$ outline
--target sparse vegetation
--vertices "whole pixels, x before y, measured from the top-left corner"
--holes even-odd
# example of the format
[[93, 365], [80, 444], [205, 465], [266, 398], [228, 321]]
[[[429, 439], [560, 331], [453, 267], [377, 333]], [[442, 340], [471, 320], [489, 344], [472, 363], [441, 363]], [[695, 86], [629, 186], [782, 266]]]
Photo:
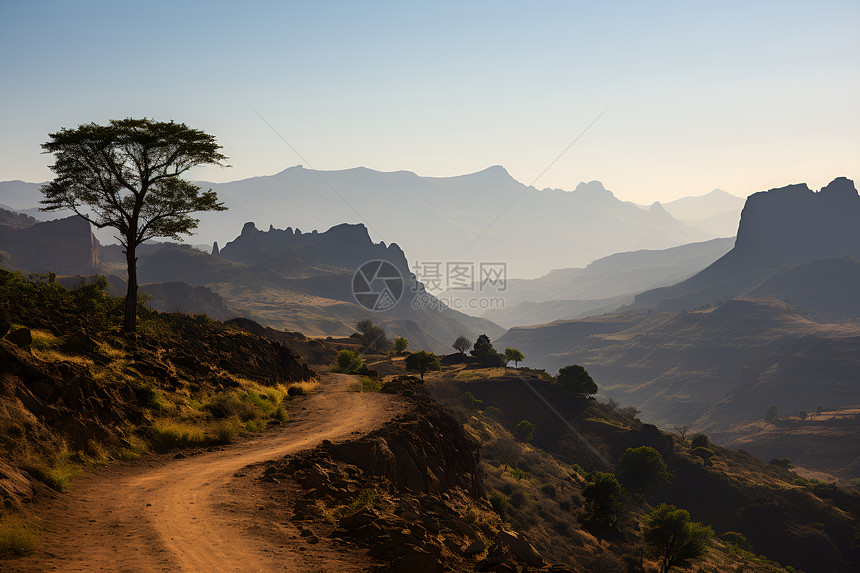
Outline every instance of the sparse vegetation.
[[382, 384], [380, 380], [367, 376], [360, 376], [358, 381], [351, 383], [347, 390], [353, 392], [380, 392]]
[[490, 495], [489, 501], [492, 508], [503, 520], [507, 519], [509, 510], [511, 505], [507, 497], [501, 493], [495, 492]]
[[178, 447], [183, 447], [195, 445], [199, 445], [205, 442], [205, 436], [203, 430], [198, 427], [173, 421], [159, 420], [153, 424], [150, 430], [151, 443], [156, 450], [164, 451]]

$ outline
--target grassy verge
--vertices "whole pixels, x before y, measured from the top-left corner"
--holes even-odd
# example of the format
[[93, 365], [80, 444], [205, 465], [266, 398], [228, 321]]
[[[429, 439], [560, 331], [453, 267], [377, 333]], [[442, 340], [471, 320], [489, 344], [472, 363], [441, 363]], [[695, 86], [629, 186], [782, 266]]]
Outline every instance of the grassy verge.
[[38, 537], [31, 527], [20, 518], [15, 516], [0, 517], [0, 555], [24, 555], [30, 553], [35, 550], [38, 545]]

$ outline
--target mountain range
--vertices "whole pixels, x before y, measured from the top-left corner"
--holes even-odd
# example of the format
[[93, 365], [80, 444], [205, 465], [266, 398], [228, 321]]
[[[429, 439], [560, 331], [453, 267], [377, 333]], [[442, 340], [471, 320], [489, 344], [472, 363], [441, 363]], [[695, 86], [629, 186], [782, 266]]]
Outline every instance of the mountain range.
[[[674, 285], [641, 293], [627, 310], [601, 316], [512, 329], [496, 342], [500, 347], [513, 346], [526, 354], [527, 363], [553, 370], [571, 363], [583, 364], [597, 379], [603, 394], [641, 409], [643, 419], [665, 426], [686, 423], [730, 441], [741, 439], [730, 430], [761, 419], [772, 403], [787, 412], [852, 409], [860, 402], [857, 374], [860, 370], [860, 306], [857, 295], [860, 277], [860, 199], [852, 181], [840, 177], [816, 193], [801, 184], [754, 194], [746, 202], [734, 248], [702, 271]], [[775, 439], [757, 455], [790, 455], [820, 462], [823, 449]], [[829, 465], [856, 467], [856, 448], [846, 441], [833, 440], [846, 446], [837, 454], [827, 451]], [[840, 422], [832, 435], [842, 434], [851, 427]]]
[[594, 261], [583, 268], [556, 269], [538, 279], [509, 279], [502, 284], [475, 283], [468, 290], [448, 290], [439, 296], [454, 308], [468, 308], [468, 301], [477, 293], [486, 300], [495, 303], [480, 315], [506, 327], [534, 325], [561, 319], [575, 318], [612, 311], [623, 305], [632, 303], [635, 295], [645, 290], [661, 286], [667, 286], [694, 275], [730, 250], [734, 243], [734, 238], [722, 238], [660, 250], [646, 250], [618, 253]]
[[[720, 234], [678, 221], [658, 203], [645, 208], [618, 199], [598, 181], [580, 184], [572, 191], [530, 188], [514, 179], [503, 167], [494, 166], [476, 173], [451, 177], [422, 177], [408, 171], [381, 172], [361, 167], [336, 171], [316, 171], [295, 165], [277, 174], [224, 183], [198, 182], [204, 189], [212, 188], [229, 208], [227, 212], [203, 215], [197, 234], [189, 240], [195, 243], [224, 243], [232, 238], [229, 229], [239, 229], [246, 221], [255, 221], [263, 228], [325, 229], [344, 222], [365, 224], [375, 241], [397, 241], [409, 255], [412, 268], [421, 262], [483, 261], [507, 263], [509, 277], [538, 277], [555, 268], [583, 266], [598, 258], [619, 252], [643, 249], [661, 249], [713, 238]], [[40, 199], [39, 184], [9, 181], [0, 183], [0, 203], [42, 218], [45, 214], [32, 212]], [[715, 203], [712, 194], [679, 203], [678, 211], [685, 214], [706, 212], [719, 217], [726, 207], [725, 196]], [[112, 231], [95, 233], [103, 243], [112, 242]], [[698, 212], [694, 205], [700, 203], [704, 206]]]

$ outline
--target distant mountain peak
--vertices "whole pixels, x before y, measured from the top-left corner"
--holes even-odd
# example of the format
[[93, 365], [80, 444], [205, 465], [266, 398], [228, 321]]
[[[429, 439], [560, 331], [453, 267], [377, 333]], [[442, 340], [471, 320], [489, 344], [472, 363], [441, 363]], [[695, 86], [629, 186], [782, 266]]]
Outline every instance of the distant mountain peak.
[[601, 181], [595, 180], [588, 182], [582, 182], [577, 185], [573, 192], [585, 197], [602, 199], [615, 198], [614, 194], [605, 188]]

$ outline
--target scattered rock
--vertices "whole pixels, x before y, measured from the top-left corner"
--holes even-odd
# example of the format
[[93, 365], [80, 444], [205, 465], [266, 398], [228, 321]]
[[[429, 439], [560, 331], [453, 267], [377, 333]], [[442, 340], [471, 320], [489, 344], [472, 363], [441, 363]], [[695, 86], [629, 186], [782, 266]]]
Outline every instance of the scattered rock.
[[95, 352], [98, 347], [98, 343], [85, 333], [83, 332], [79, 332], [71, 334], [64, 343], [60, 346], [60, 350], [76, 354], [89, 354]]

